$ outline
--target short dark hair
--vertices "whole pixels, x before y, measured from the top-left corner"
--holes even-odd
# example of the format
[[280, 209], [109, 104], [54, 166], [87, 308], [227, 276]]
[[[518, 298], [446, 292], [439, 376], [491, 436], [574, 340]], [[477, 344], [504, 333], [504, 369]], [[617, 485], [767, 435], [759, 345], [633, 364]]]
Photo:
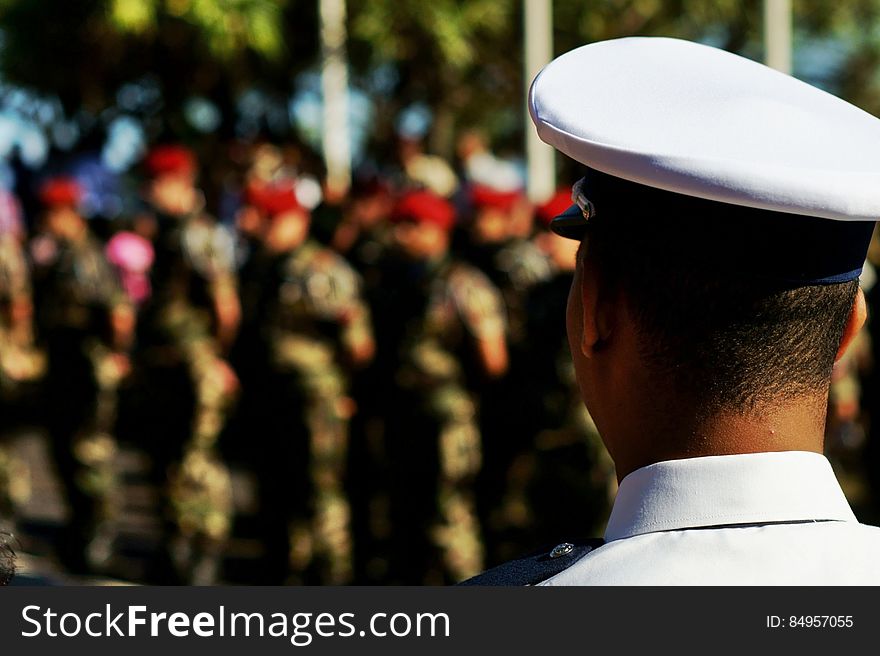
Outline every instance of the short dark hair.
[[835, 357], [859, 286], [858, 280], [826, 285], [796, 286], [748, 276], [748, 261], [738, 271], [713, 260], [711, 243], [701, 252], [685, 252], [676, 247], [676, 235], [691, 228], [693, 220], [685, 219], [673, 222], [612, 222], [590, 232], [590, 249], [595, 250], [605, 278], [623, 292], [633, 312], [640, 337], [640, 356], [659, 383], [693, 402], [700, 415], [707, 416], [723, 410], [740, 414], [768, 408], [793, 398], [827, 392]]

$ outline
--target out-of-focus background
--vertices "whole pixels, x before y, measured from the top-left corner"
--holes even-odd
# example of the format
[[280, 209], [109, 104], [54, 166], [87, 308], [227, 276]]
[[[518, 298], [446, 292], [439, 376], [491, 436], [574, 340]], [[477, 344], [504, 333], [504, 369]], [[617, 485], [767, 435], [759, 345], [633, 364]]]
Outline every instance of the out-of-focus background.
[[[565, 334], [564, 310], [573, 267], [573, 245], [547, 232], [548, 219], [565, 207], [579, 168], [537, 141], [524, 109], [528, 82], [555, 55], [593, 41], [635, 35], [673, 36], [704, 42], [771, 65], [880, 114], [880, 1], [754, 0], [129, 0], [1, 0], [0, 25], [0, 530], [11, 533], [29, 580], [199, 584], [444, 584], [563, 538], [600, 535], [616, 488], [614, 469], [576, 392]], [[880, 392], [874, 358], [878, 321], [872, 320], [834, 374], [826, 450], [861, 521], [880, 522], [880, 414]], [[877, 305], [876, 244], [862, 279], [872, 309]]]

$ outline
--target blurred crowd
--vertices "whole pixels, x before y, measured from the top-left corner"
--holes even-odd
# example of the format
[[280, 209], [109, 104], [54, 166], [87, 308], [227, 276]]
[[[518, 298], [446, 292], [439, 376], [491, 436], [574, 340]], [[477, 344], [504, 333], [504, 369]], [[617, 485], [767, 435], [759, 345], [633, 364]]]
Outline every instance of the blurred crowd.
[[401, 138], [394, 162], [357, 171], [345, 194], [327, 188], [298, 162], [295, 150], [263, 142], [237, 147], [220, 189], [200, 190], [200, 164], [194, 151], [175, 142], [156, 145], [130, 173], [128, 209], [111, 220], [86, 218], [89, 183], [57, 166], [22, 188], [2, 191], [0, 234], [0, 399], [4, 420], [0, 442], [0, 513], [11, 524], [28, 493], [28, 473], [9, 442], [23, 424], [43, 429], [68, 511], [53, 551], [67, 572], [87, 574], [114, 571], [119, 523], [125, 508], [118, 465], [120, 444], [148, 455], [151, 482], [160, 493], [161, 538], [141, 579], [155, 583], [211, 583], [224, 580], [224, 553], [237, 528], [231, 469], [245, 469], [256, 483], [252, 529], [260, 547], [247, 580], [254, 583], [449, 583], [537, 545], [541, 536], [601, 529], [614, 486], [613, 469], [575, 390], [565, 333], [564, 312], [577, 244], [554, 236], [545, 226], [569, 202], [567, 189], [539, 208], [527, 202], [517, 167], [492, 155], [479, 133], [468, 133], [460, 139], [460, 170], [425, 152], [417, 139]]
[[[118, 532], [125, 506], [118, 465], [121, 446], [147, 455], [151, 482], [159, 494], [160, 539], [138, 580], [150, 583], [210, 584], [225, 581], [224, 556], [238, 529], [233, 470], [247, 470], [255, 484], [251, 528], [258, 549], [242, 582], [259, 584], [452, 583], [557, 538], [600, 535], [616, 487], [613, 466], [577, 393], [565, 332], [565, 309], [577, 245], [548, 231], [549, 220], [571, 204], [567, 187], [539, 207], [527, 201], [517, 166], [495, 156], [479, 133], [462, 134], [455, 165], [425, 152], [419, 140], [402, 138], [389, 163], [357, 170], [346, 193], [331, 190], [290, 149], [263, 142], [235, 146], [221, 183], [204, 192], [196, 152], [175, 142], [155, 145], [130, 173], [123, 211], [109, 221], [85, 217], [89, 183], [59, 168], [0, 195], [0, 519], [13, 527], [29, 492], [29, 472], [10, 444], [22, 426], [43, 430], [67, 507], [66, 521], [52, 548], [66, 572], [120, 576]], [[870, 480], [870, 402], [873, 386], [869, 332], [837, 369], [830, 402], [829, 452], [863, 480]]]

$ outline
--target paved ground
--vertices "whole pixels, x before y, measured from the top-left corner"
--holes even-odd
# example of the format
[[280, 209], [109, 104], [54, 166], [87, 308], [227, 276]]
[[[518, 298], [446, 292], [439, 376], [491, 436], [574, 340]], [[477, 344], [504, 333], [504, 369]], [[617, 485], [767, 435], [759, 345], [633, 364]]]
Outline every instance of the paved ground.
[[[70, 581], [54, 560], [53, 545], [66, 520], [67, 510], [55, 471], [48, 453], [45, 435], [37, 431], [26, 431], [12, 441], [17, 454], [28, 464], [31, 475], [31, 492], [15, 532], [21, 551], [20, 565], [22, 572]], [[157, 516], [158, 490], [147, 481], [146, 475], [149, 465], [148, 456], [131, 447], [122, 447], [118, 463], [122, 475], [124, 508], [117, 546], [118, 555], [108, 570], [109, 581], [138, 583], [144, 581], [144, 568], [150, 555], [157, 549], [159, 537], [159, 525]], [[248, 536], [255, 504], [253, 475], [240, 468], [233, 468], [233, 489], [237, 517], [233, 539], [228, 546], [222, 574], [224, 583], [247, 583], [247, 569], [261, 554], [260, 541]], [[95, 579], [83, 580], [79, 582], [96, 583]]]
[[[144, 570], [149, 558], [158, 546], [159, 535], [157, 513], [158, 491], [146, 480], [149, 461], [146, 454], [130, 447], [123, 447], [118, 460], [123, 482], [124, 514], [117, 547], [118, 555], [107, 572], [108, 577], [100, 579], [71, 579], [54, 561], [53, 546], [65, 521], [67, 511], [55, 472], [48, 454], [45, 435], [34, 430], [21, 433], [13, 443], [18, 455], [28, 463], [31, 473], [32, 490], [16, 532], [21, 552], [20, 566], [24, 573], [57, 581], [96, 584], [144, 583]], [[262, 553], [261, 543], [253, 535], [253, 514], [256, 502], [253, 473], [233, 465], [233, 486], [236, 517], [232, 539], [228, 545], [220, 582], [230, 584], [247, 584]], [[857, 516], [865, 523], [880, 524], [879, 504], [873, 503], [866, 482], [863, 461], [858, 450], [832, 449], [831, 459], [842, 486]]]

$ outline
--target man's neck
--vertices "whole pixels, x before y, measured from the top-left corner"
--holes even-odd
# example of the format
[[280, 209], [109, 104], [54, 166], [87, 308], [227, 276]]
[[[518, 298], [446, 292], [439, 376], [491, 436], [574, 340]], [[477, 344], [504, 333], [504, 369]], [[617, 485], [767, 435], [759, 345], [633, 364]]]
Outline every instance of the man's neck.
[[823, 453], [826, 401], [812, 397], [795, 400], [770, 409], [740, 413], [718, 412], [701, 420], [666, 409], [665, 416], [636, 419], [621, 429], [614, 451], [619, 481], [633, 470], [661, 461], [706, 456], [767, 452], [800, 451]]

